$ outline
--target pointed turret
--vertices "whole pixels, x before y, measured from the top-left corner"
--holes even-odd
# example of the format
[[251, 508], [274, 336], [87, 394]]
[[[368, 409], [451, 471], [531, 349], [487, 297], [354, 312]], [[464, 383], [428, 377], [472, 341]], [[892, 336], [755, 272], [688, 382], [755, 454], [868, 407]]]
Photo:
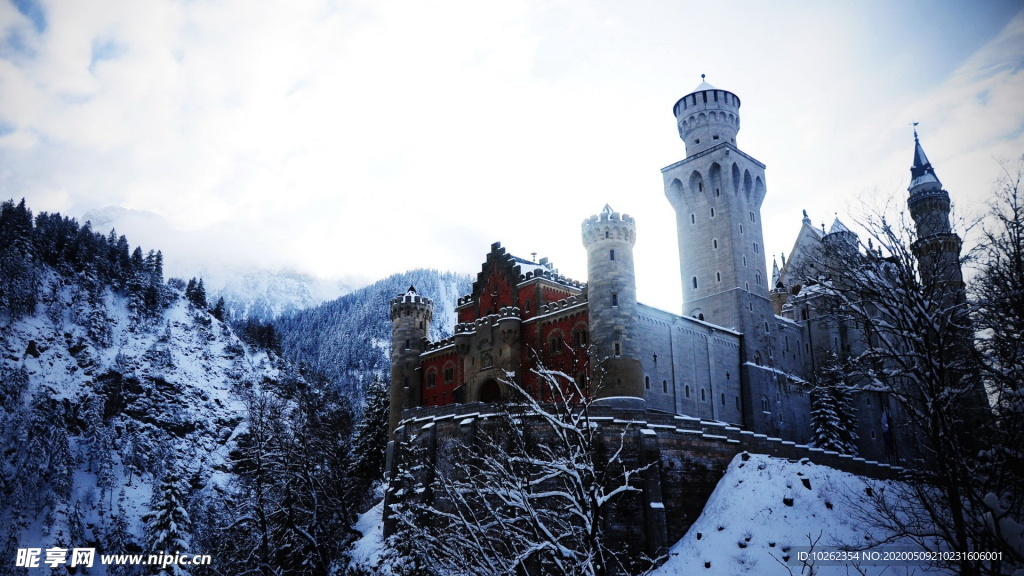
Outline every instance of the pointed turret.
[[909, 189], [911, 195], [930, 190], [939, 190], [942, 186], [938, 178], [919, 141], [919, 138], [915, 127], [914, 133], [915, 145], [913, 164], [911, 168], [911, 183]]

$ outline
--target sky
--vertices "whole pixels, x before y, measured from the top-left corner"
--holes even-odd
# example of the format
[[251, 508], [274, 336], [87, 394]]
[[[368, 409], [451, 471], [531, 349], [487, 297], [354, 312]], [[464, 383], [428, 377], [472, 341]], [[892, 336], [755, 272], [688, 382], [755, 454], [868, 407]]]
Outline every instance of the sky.
[[420, 266], [476, 274], [491, 243], [500, 240], [513, 254], [547, 256], [568, 277], [587, 279], [579, 224], [607, 204], [637, 218], [636, 269], [639, 300], [667, 310], [682, 310], [674, 214], [665, 198], [660, 169], [685, 157], [671, 106], [706, 78], [741, 97], [739, 148], [766, 164], [767, 196], [761, 209], [767, 258], [791, 249], [805, 208], [815, 223], [856, 220], [862, 201], [905, 196], [913, 150], [912, 122], [918, 122], [921, 142], [961, 214], [982, 214], [1003, 160], [1024, 154], [1024, 3], [1017, 1], [700, 2], [527, 0], [479, 1], [294, 0], [286, 2], [239, 0], [95, 0], [91, 2], [0, 0], [0, 197], [26, 200], [30, 208], [91, 220], [99, 232], [115, 226], [135, 245], [164, 250], [168, 273], [186, 276], [216, 267], [250, 265], [368, 281]]

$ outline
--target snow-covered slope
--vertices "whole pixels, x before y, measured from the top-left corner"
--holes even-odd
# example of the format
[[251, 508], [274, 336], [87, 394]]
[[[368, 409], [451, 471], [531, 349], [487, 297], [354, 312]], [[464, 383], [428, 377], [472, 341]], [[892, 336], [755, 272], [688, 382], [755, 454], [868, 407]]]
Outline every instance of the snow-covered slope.
[[687, 534], [671, 548], [668, 561], [650, 576], [729, 576], [750, 575], [763, 576], [801, 574], [831, 575], [936, 574], [941, 572], [925, 571], [925, 566], [898, 566], [849, 562], [846, 566], [814, 566], [813, 571], [799, 561], [798, 551], [813, 547], [818, 553], [844, 546], [857, 547], [879, 542], [890, 536], [871, 524], [872, 504], [866, 492], [882, 490], [887, 484], [805, 461], [795, 463], [762, 455], [740, 455], [734, 459], [701, 514]]
[[0, 492], [11, 496], [0, 508], [0, 553], [11, 552], [4, 562], [14, 559], [11, 547], [90, 546], [106, 552], [112, 535], [125, 530], [134, 547], [143, 546], [143, 514], [149, 510], [154, 482], [170, 467], [176, 468], [195, 491], [226, 477], [226, 457], [243, 420], [244, 408], [237, 393], [245, 384], [279, 376], [280, 363], [264, 353], [249, 351], [227, 326], [172, 292], [170, 305], [153, 317], [133, 316], [121, 295], [104, 288], [86, 289], [66, 277], [47, 272], [42, 279], [37, 313], [6, 324], [0, 335], [4, 385], [0, 390], [0, 439], [4, 444]]

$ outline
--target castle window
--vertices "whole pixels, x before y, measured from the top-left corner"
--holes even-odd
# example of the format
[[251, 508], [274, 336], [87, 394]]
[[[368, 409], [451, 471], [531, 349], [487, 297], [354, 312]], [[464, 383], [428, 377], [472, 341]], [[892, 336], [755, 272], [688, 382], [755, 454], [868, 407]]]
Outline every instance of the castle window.
[[739, 225], [739, 230], [742, 235], [744, 232], [744, 228], [742, 224]]
[[759, 253], [759, 247], [758, 243], [754, 242], [753, 245], [753, 250], [755, 254], [758, 253]]
[[405, 342], [405, 349], [407, 349], [407, 350], [411, 348], [411, 342], [408, 338]]
[[649, 376], [645, 376], [645, 389], [650, 390], [650, 378]]
[[704, 183], [700, 182], [698, 184], [698, 191], [702, 192], [703, 190], [703, 184]]
[[755, 362], [757, 366], [761, 366], [762, 365], [762, 361], [760, 352], [758, 351], [759, 352], [755, 352], [755, 357], [754, 355]]
[[663, 380], [663, 393], [667, 393], [668, 391], [667, 380]]
[[767, 321], [764, 324], [766, 334], [767, 333], [769, 333], [769, 325]]
[[718, 249], [718, 243], [717, 239], [713, 239], [713, 249]]
[[871, 431], [871, 438], [873, 439], [877, 438], [876, 437], [875, 431]]
[[657, 354], [653, 354], [653, 363], [656, 368], [657, 366]]
[[691, 214], [691, 224], [695, 224], [695, 214]]
[[700, 142], [699, 138], [697, 139], [695, 139], [695, 144], [699, 144]]
[[870, 397], [867, 397], [866, 400], [867, 406], [871, 406], [871, 402]]
[[701, 391], [701, 399], [702, 401], [706, 401], [706, 392], [704, 388], [702, 388]]
[[748, 303], [748, 305], [749, 311], [753, 311], [753, 309], [752, 302]]
[[746, 267], [747, 265], [747, 260], [745, 256], [743, 256], [742, 259], [743, 266]]
[[738, 396], [736, 396], [735, 399], [735, 407], [738, 412], [740, 409], [740, 401]]
[[706, 320], [702, 312], [698, 314], [698, 319], [702, 321]]
[[721, 395], [721, 405], [725, 406], [725, 395], [723, 392]]
[[587, 344], [587, 332], [585, 328], [580, 328], [575, 331], [573, 335], [574, 341], [577, 347], [585, 347]]
[[761, 284], [761, 277], [759, 273], [756, 273], [755, 278], [756, 276], [756, 284], [760, 286]]
[[712, 207], [710, 210], [710, 214], [712, 218], [715, 217], [715, 209]]
[[726, 379], [727, 381], [731, 379], [731, 376], [729, 372], [727, 372], [726, 375]]
[[690, 397], [690, 389], [689, 385], [686, 385], [685, 388], [685, 397], [688, 398]]
[[750, 213], [749, 211], [749, 217], [751, 222], [756, 222], [755, 214], [752, 210]]
[[613, 307], [617, 307], [619, 305], [618, 300], [617, 293], [613, 293], [612, 296], [612, 305]]
[[704, 103], [707, 103], [708, 99], [707, 98], [707, 92], [705, 91], [701, 93], [703, 94], [702, 95]]
[[[715, 91], [713, 93], [714, 99], [717, 103], [718, 99], [718, 91]], [[717, 135], [715, 138], [717, 139]]]
[[607, 231], [606, 229], [605, 239], [610, 238], [610, 231]]
[[717, 282], [721, 282], [721, 274], [720, 272], [716, 272], [716, 278]]
[[420, 329], [423, 329], [424, 327], [424, 322], [422, 321], [420, 321], [419, 326]]
[[697, 278], [695, 275], [692, 279], [692, 284], [694, 289], [697, 289]]
[[619, 342], [615, 342], [613, 347], [615, 356], [621, 356], [621, 343]]
[[531, 302], [530, 300], [526, 300], [525, 305], [525, 311], [526, 313], [530, 313], [531, 306]]
[[720, 190], [721, 189], [717, 188], [715, 190], [715, 195], [716, 197], [720, 197]]
[[713, 140], [719, 140], [719, 136], [718, 135], [714, 135], [713, 138]]
[[551, 352], [556, 354], [561, 352], [563, 348], [564, 343], [561, 335], [557, 334], [551, 337]]
[[454, 367], [448, 367], [444, 369], [444, 381], [447, 385], [454, 381]]
[[610, 249], [610, 260], [613, 261], [615, 260], [615, 252], [613, 248], [611, 251]]
[[426, 380], [426, 387], [431, 388], [435, 387], [436, 383], [436, 372], [431, 372], [427, 374]]
[[[749, 291], [749, 282], [745, 282], [745, 290]], [[752, 308], [751, 309], [752, 311]]]

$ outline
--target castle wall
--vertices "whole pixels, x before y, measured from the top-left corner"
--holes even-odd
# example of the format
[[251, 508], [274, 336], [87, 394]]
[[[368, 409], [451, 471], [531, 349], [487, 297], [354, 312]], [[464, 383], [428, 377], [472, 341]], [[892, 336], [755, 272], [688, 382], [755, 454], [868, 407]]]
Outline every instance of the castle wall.
[[[624, 448], [626, 468], [638, 469], [650, 465], [648, 469], [634, 477], [633, 485], [640, 490], [609, 502], [604, 515], [604, 528], [607, 541], [620, 544], [629, 557], [657, 556], [684, 535], [699, 515], [732, 459], [743, 452], [766, 454], [795, 461], [800, 459], [870, 477], [886, 479], [897, 479], [903, 471], [887, 465], [813, 448], [744, 430], [723, 423], [647, 410], [592, 405], [588, 408], [591, 421], [600, 425], [593, 452], [598, 455], [597, 467], [605, 467], [608, 456]], [[480, 440], [485, 436], [496, 437], [495, 430], [503, 424], [501, 407], [481, 404], [463, 404], [442, 407], [413, 409], [405, 412], [392, 449], [387, 472], [390, 481], [386, 495], [385, 537], [395, 531], [394, 522], [387, 515], [391, 504], [412, 499], [431, 502], [430, 484], [438, 470], [459, 470], [458, 464], [447, 460], [455, 445], [477, 446], [480, 451], [490, 448]], [[516, 425], [529, 428], [531, 436], [539, 442], [548, 433], [538, 417], [518, 415]]]

